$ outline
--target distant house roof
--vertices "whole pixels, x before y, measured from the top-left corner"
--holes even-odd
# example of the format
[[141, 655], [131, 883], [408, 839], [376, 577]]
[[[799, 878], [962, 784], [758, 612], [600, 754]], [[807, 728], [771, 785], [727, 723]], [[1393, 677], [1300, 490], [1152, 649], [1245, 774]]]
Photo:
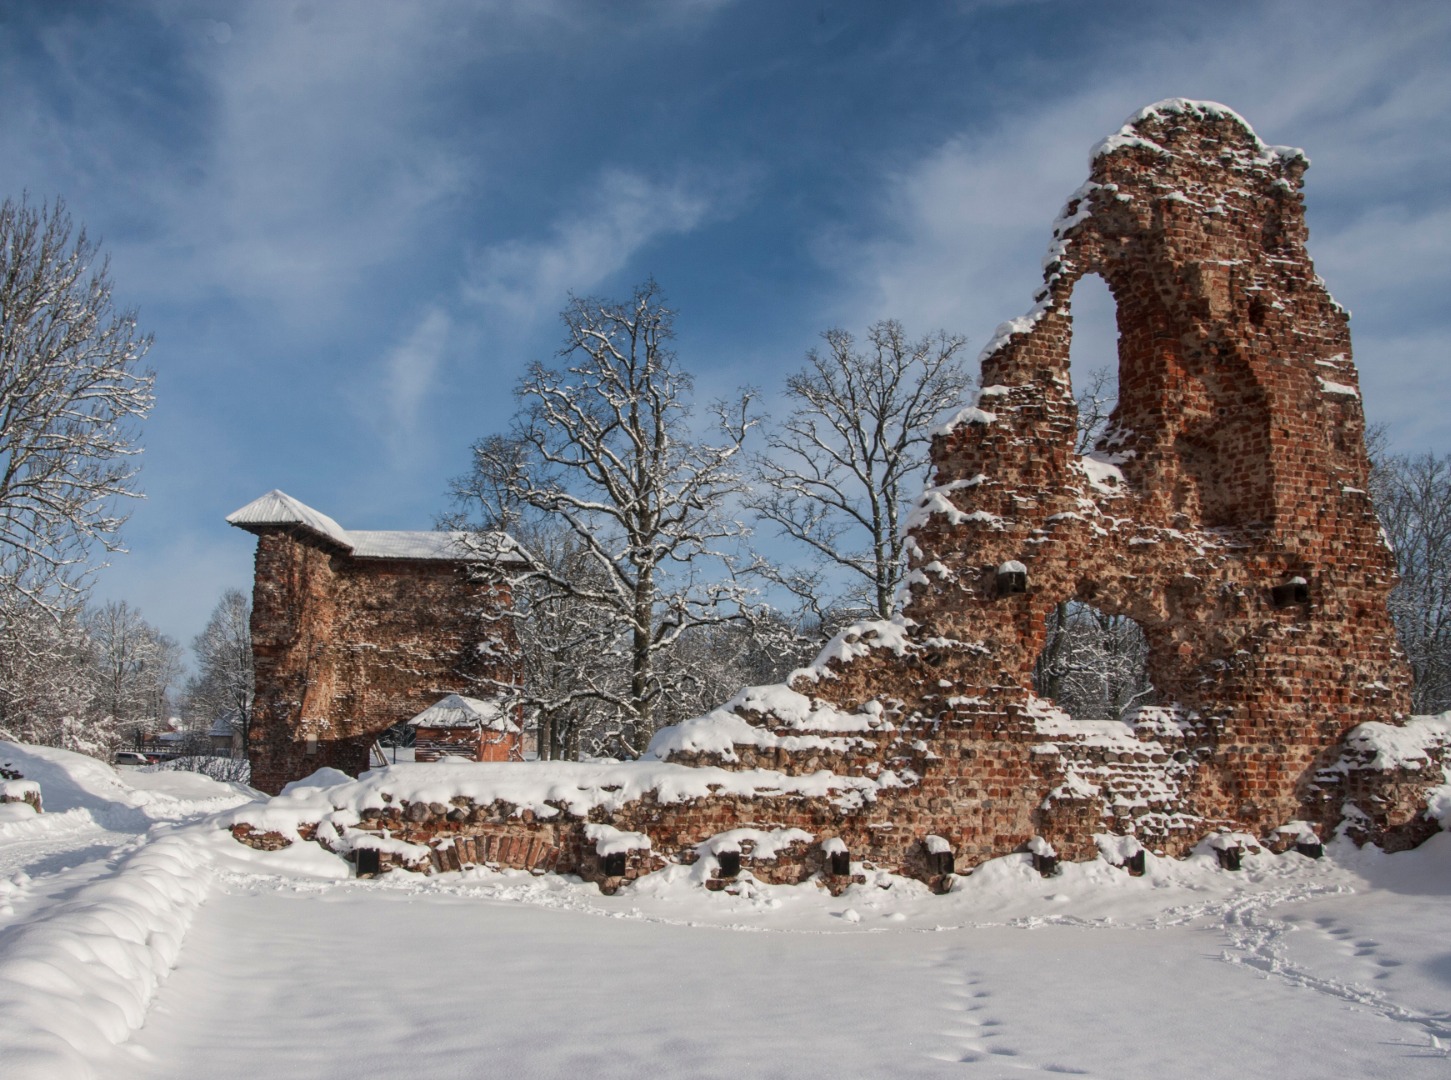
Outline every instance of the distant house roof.
[[452, 693], [421, 712], [408, 721], [409, 726], [445, 728], [486, 728], [497, 731], [516, 732], [521, 729], [510, 719], [505, 708], [495, 702], [481, 700]]
[[358, 558], [461, 561], [474, 562], [522, 562], [517, 543], [505, 533], [477, 533], [438, 531], [394, 531], [346, 530], [333, 519], [279, 490], [273, 490], [227, 516], [228, 523], [255, 533], [268, 526], [288, 525], [302, 528], [342, 548]]
[[216, 718], [207, 733], [209, 737], [226, 738], [232, 737], [234, 733], [233, 719], [232, 715], [224, 714]]

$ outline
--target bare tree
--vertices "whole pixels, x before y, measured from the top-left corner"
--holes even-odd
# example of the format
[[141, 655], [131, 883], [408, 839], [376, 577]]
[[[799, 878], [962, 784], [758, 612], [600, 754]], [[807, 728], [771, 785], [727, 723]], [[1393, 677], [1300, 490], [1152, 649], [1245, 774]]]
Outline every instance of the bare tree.
[[1126, 721], [1140, 705], [1156, 703], [1156, 692], [1147, 673], [1148, 645], [1141, 626], [1126, 617], [1107, 614], [1077, 600], [1057, 605], [1049, 616], [1047, 642], [1032, 671], [1035, 694], [1052, 700], [1079, 721]]
[[230, 721], [245, 747], [248, 743], [254, 688], [253, 658], [250, 632], [251, 602], [245, 593], [234, 588], [225, 591], [213, 610], [205, 627], [193, 640], [192, 649], [196, 664], [196, 673], [187, 685], [188, 709], [209, 725], [223, 716]]
[[1075, 452], [1082, 455], [1094, 449], [1102, 437], [1107, 433], [1112, 413], [1117, 403], [1117, 371], [1108, 367], [1099, 367], [1088, 372], [1075, 395], [1075, 402], [1077, 409], [1077, 434]]
[[742, 687], [782, 682], [793, 669], [808, 664], [819, 652], [824, 636], [768, 607], [752, 610], [750, 618], [727, 624], [696, 627], [687, 632], [666, 659], [677, 692], [672, 696], [665, 721], [674, 724], [704, 713], [733, 697]]
[[62, 748], [104, 756], [112, 749], [113, 731], [92, 735], [88, 724], [95, 695], [95, 675], [81, 608], [47, 609], [0, 589], [0, 608], [3, 612], [4, 647], [0, 649], [0, 738]]
[[589, 649], [597, 675], [583, 685], [571, 684], [560, 701], [574, 708], [587, 699], [616, 719], [618, 753], [641, 753], [656, 727], [660, 702], [673, 691], [660, 660], [690, 628], [738, 618], [748, 591], [735, 580], [730, 549], [744, 529], [725, 512], [727, 500], [742, 488], [734, 465], [753, 420], [750, 394], [713, 407], [717, 441], [699, 441], [690, 430], [691, 381], [670, 350], [674, 313], [664, 305], [657, 285], [650, 280], [623, 303], [574, 297], [563, 314], [566, 331], [562, 369], [533, 365], [515, 391], [522, 406], [509, 437], [486, 438], [473, 445], [473, 472], [454, 484], [455, 497], [480, 505], [488, 527], [515, 522], [526, 507], [567, 532], [569, 549], [564, 560], [534, 555], [517, 585], [535, 611], [557, 604], [582, 628], [578, 647]]
[[153, 375], [140, 364], [151, 339], [137, 335], [134, 314], [113, 310], [107, 265], [81, 229], [77, 235], [61, 201], [36, 208], [23, 199], [0, 201], [0, 727], [23, 738], [101, 754], [110, 748], [90, 730], [91, 677], [82, 612], [92, 544], [114, 550], [124, 516], [116, 512], [119, 500], [135, 494], [135, 426], [151, 408]]
[[1390, 611], [1414, 676], [1412, 707], [1417, 713], [1435, 713], [1451, 708], [1451, 455], [1389, 456], [1375, 453], [1385, 442], [1380, 431], [1367, 436], [1373, 452], [1372, 492], [1388, 539], [1394, 550], [1400, 581], [1389, 597]]
[[92, 542], [114, 550], [124, 516], [117, 512], [117, 501], [135, 495], [137, 445], [134, 427], [152, 408], [153, 374], [141, 366], [151, 338], [138, 335], [134, 312], [113, 310], [108, 267], [82, 229], [74, 238], [71, 219], [60, 201], [36, 209], [24, 200], [0, 202], [0, 586], [54, 608], [59, 593], [76, 592]]
[[[538, 752], [541, 759], [570, 759], [614, 753], [629, 714], [617, 708], [616, 701], [628, 693], [629, 669], [620, 659], [618, 615], [588, 596], [608, 588], [609, 581], [596, 559], [572, 529], [554, 520], [533, 516], [527, 521], [514, 521], [512, 533], [529, 554], [530, 566], [515, 578], [513, 618], [523, 663], [523, 677], [519, 684], [495, 688], [523, 709], [526, 725], [537, 732]], [[571, 588], [560, 588], [557, 582], [571, 582]]]
[[900, 516], [905, 500], [925, 480], [932, 417], [958, 401], [973, 382], [961, 354], [966, 339], [940, 332], [912, 343], [898, 321], [886, 320], [870, 326], [864, 351], [845, 329], [824, 331], [825, 351], [811, 350], [807, 366], [788, 378], [786, 391], [795, 404], [792, 413], [766, 437], [770, 452], [755, 458], [756, 489], [748, 504], [764, 519], [812, 553], [811, 567], [776, 576], [821, 618], [824, 581], [845, 571], [849, 603], [868, 608], [876, 617], [889, 618], [904, 566]]
[[93, 709], [98, 727], [116, 730], [116, 739], [153, 731], [166, 721], [169, 708], [169, 695], [182, 674], [181, 651], [175, 642], [145, 621], [138, 610], [123, 601], [111, 601], [89, 613], [86, 622], [95, 673], [95, 693]]

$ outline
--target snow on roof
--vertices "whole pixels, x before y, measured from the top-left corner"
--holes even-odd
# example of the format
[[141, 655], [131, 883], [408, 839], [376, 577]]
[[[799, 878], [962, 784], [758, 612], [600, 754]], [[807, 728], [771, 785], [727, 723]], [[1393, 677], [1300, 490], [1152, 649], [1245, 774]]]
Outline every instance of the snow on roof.
[[497, 731], [516, 732], [520, 729], [508, 716], [506, 710], [497, 702], [478, 699], [456, 694], [449, 694], [408, 721], [409, 726], [444, 728], [486, 728]]
[[279, 524], [297, 524], [349, 550], [353, 547], [345, 530], [331, 518], [293, 498], [280, 490], [274, 489], [226, 517], [228, 524], [244, 528], [250, 525]]
[[479, 558], [478, 553], [464, 545], [462, 538], [464, 534], [456, 532], [422, 531], [367, 531], [353, 530], [347, 533], [353, 544], [354, 557], [418, 559], [442, 559]]
[[275, 489], [227, 516], [227, 523], [251, 531], [265, 525], [294, 525], [299, 526], [345, 549], [357, 558], [374, 558], [487, 562], [522, 562], [517, 542], [504, 533], [473, 534], [464, 532], [346, 530], [333, 519], [279, 490]]

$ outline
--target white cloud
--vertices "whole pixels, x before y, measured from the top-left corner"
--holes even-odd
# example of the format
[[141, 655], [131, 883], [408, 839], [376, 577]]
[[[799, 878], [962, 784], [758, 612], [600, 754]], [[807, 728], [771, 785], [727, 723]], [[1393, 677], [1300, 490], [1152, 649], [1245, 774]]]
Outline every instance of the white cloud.
[[623, 267], [643, 248], [658, 238], [692, 231], [721, 210], [724, 195], [720, 183], [686, 175], [660, 181], [625, 169], [609, 168], [592, 181], [576, 207], [557, 217], [544, 238], [509, 240], [484, 249], [474, 258], [474, 269], [464, 289], [468, 298], [520, 324], [531, 325], [558, 312], [567, 293], [586, 292]]
[[406, 454], [416, 441], [425, 402], [433, 388], [449, 342], [452, 320], [448, 313], [439, 307], [430, 306], [404, 340], [387, 353], [380, 362], [373, 380], [364, 382], [362, 394], [356, 402], [381, 427], [381, 433], [395, 455]]
[[983, 136], [954, 136], [929, 155], [888, 177], [881, 231], [876, 236], [853, 237], [841, 232], [821, 239], [817, 254], [826, 264], [842, 267], [851, 284], [833, 318], [860, 321], [859, 313], [900, 319], [911, 329], [944, 328], [966, 332], [981, 343], [996, 324], [1025, 310], [1040, 279], [1040, 257], [1048, 246], [1050, 221], [1087, 172], [1087, 150], [1098, 134], [1118, 125], [1125, 111], [1117, 94], [1105, 89], [1016, 119]]
[[284, 314], [309, 319], [346, 297], [349, 284], [381, 265], [413, 239], [421, 214], [458, 190], [470, 164], [427, 133], [416, 112], [430, 82], [427, 67], [442, 46], [440, 26], [407, 5], [376, 5], [363, 12], [322, 6], [306, 21], [292, 4], [247, 8], [226, 45], [198, 48], [191, 56], [211, 101], [208, 139], [195, 173], [162, 189], [158, 218], [171, 224], [159, 258], [184, 261], [195, 286], [265, 299]]

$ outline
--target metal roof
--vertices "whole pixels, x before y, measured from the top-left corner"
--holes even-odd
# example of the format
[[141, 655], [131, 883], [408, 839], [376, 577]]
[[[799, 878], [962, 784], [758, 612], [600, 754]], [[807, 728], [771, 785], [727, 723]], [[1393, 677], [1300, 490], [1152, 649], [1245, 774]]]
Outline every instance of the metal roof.
[[343, 548], [357, 558], [491, 562], [523, 562], [517, 542], [503, 532], [475, 533], [466, 532], [346, 530], [331, 518], [279, 490], [273, 490], [227, 516], [228, 523], [251, 532], [268, 525], [290, 525], [300, 527]]
[[346, 531], [330, 517], [300, 502], [278, 489], [274, 489], [227, 516], [227, 523], [244, 528], [250, 525], [283, 524], [297, 524], [350, 550], [353, 546]]

